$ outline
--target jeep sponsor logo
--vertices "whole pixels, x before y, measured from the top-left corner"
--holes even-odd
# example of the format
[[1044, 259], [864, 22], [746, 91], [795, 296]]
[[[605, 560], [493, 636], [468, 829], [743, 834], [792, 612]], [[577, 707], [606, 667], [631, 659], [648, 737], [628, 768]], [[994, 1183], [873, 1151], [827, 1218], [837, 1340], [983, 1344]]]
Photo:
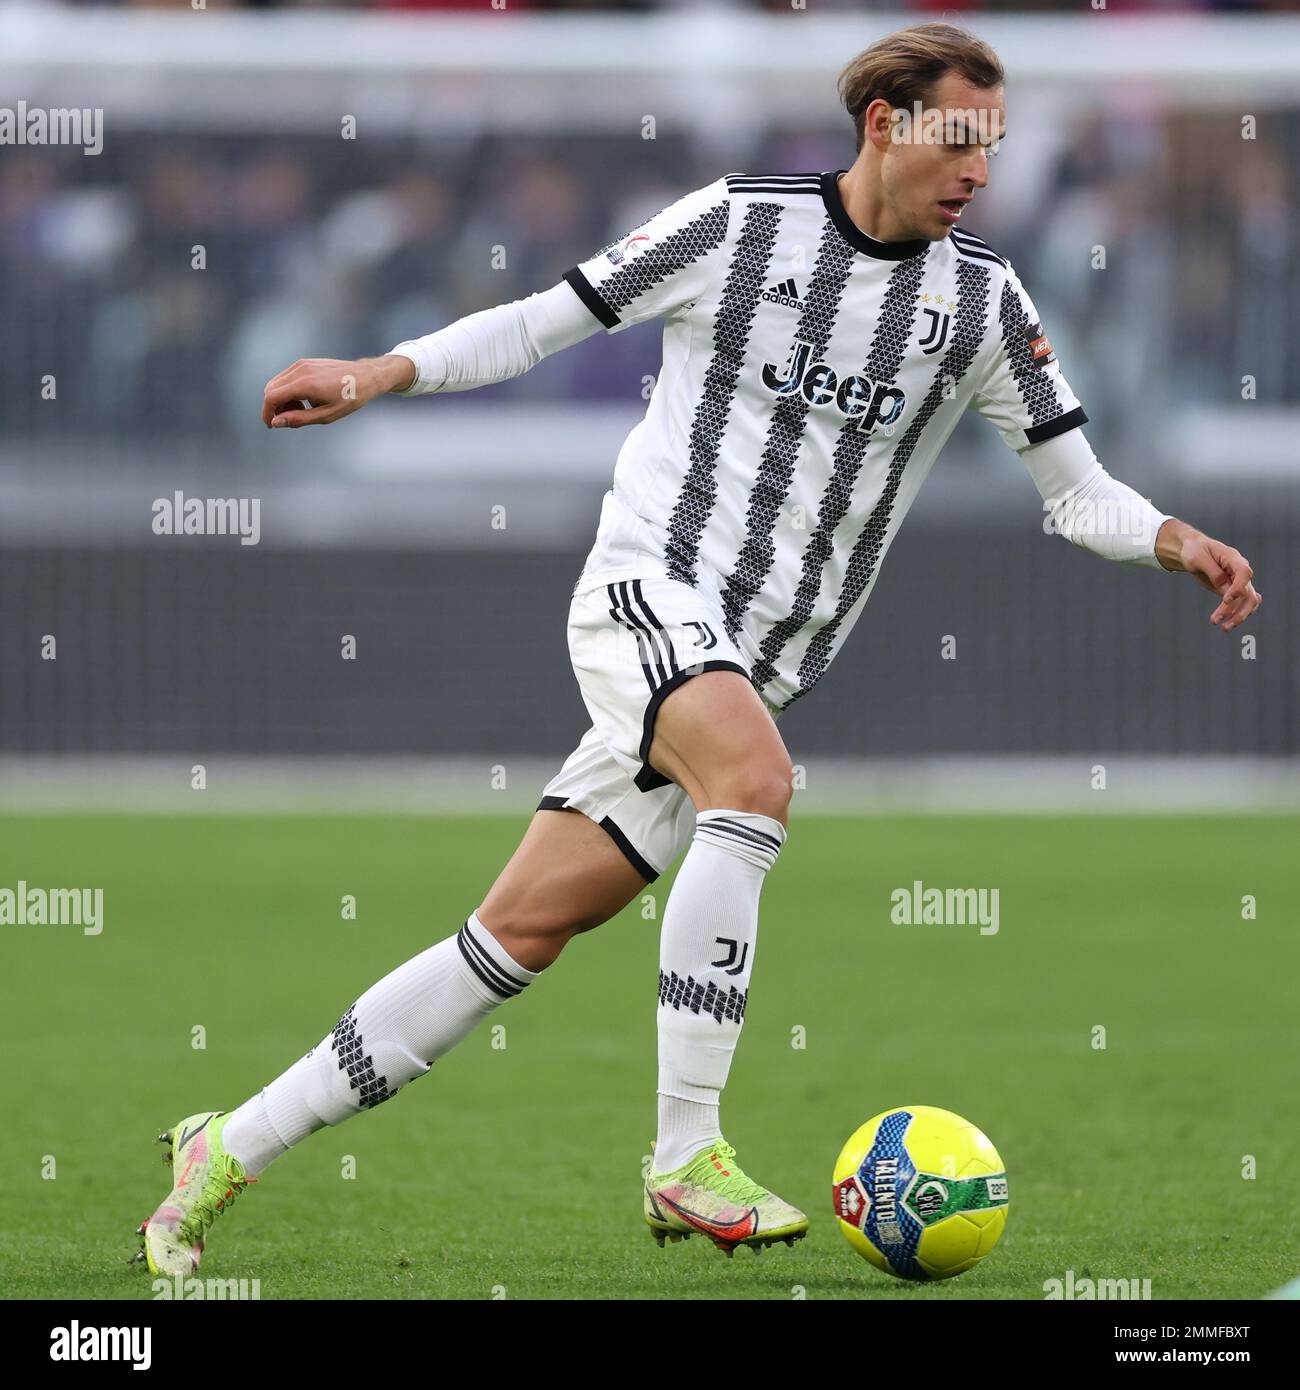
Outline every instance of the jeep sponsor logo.
[[765, 387], [777, 396], [788, 396], [798, 392], [811, 407], [818, 408], [833, 404], [840, 413], [855, 421], [858, 431], [869, 434], [878, 426], [885, 435], [891, 435], [906, 406], [906, 394], [892, 383], [876, 382], [859, 373], [840, 377], [828, 363], [812, 361], [812, 346], [796, 339], [789, 361], [783, 369], [767, 362], [762, 369], [762, 380]]

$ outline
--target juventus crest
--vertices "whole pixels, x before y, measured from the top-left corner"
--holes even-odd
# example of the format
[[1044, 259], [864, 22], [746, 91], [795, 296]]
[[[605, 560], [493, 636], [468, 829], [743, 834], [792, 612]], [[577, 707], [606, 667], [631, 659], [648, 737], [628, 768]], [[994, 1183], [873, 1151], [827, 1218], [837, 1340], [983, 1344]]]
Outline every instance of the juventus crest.
[[951, 312], [924, 306], [922, 312], [926, 319], [925, 331], [919, 341], [919, 345], [925, 355], [932, 355], [942, 350], [947, 343], [951, 321]]

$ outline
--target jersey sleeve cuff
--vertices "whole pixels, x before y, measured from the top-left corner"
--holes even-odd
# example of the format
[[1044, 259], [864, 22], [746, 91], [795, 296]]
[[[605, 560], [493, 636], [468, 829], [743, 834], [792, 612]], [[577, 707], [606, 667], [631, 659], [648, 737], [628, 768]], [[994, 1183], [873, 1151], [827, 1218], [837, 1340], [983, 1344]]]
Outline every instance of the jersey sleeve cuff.
[[414, 340], [407, 340], [389, 349], [388, 355], [405, 357], [413, 363], [415, 374], [410, 386], [390, 393], [402, 396], [411, 396], [427, 393], [436, 390], [439, 384], [430, 373], [429, 361], [421, 351], [420, 344]]
[[568, 283], [585, 306], [607, 330], [619, 327], [620, 320], [617, 314], [594, 287], [590, 283], [579, 267], [575, 266], [563, 274], [563, 280]]
[[1139, 565], [1157, 570], [1163, 573], [1173, 573], [1161, 563], [1156, 550], [1156, 542], [1160, 530], [1166, 521], [1172, 519], [1172, 514], [1163, 514], [1154, 508], [1150, 523], [1152, 527], [1151, 548], [1149, 553], [1144, 549], [1135, 562]]

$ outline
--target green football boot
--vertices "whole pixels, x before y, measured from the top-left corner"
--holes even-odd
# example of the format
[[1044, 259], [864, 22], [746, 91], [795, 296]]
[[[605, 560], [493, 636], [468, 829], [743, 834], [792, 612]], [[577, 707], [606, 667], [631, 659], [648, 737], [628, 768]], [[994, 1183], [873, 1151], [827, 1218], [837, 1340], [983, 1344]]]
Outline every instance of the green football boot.
[[158, 1135], [158, 1142], [169, 1145], [163, 1160], [172, 1165], [175, 1181], [167, 1198], [138, 1229], [143, 1249], [133, 1258], [145, 1261], [152, 1275], [189, 1276], [197, 1271], [207, 1232], [218, 1215], [222, 1214], [250, 1182], [241, 1163], [224, 1149], [220, 1136], [230, 1116], [228, 1112], [201, 1112], [183, 1119], [172, 1129]]
[[666, 1240], [679, 1241], [697, 1233], [706, 1235], [730, 1258], [738, 1245], [749, 1245], [757, 1254], [763, 1247], [783, 1240], [789, 1246], [806, 1235], [809, 1221], [805, 1214], [749, 1179], [736, 1164], [734, 1149], [720, 1138], [680, 1168], [666, 1175], [652, 1171], [645, 1182], [644, 1217], [661, 1248]]

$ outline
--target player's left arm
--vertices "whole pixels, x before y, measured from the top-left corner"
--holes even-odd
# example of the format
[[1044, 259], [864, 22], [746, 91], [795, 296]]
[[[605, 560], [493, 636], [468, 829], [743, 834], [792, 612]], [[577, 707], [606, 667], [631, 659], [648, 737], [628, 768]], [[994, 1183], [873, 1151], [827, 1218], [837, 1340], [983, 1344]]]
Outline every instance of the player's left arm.
[[1220, 601], [1209, 620], [1226, 632], [1240, 625], [1262, 604], [1262, 596], [1253, 584], [1253, 568], [1238, 550], [1201, 532], [1184, 521], [1170, 516], [1161, 527], [1156, 540], [1156, 554], [1165, 569], [1190, 573], [1205, 588], [1218, 595]]
[[973, 406], [997, 427], [1007, 445], [1021, 456], [1058, 531], [1073, 543], [1109, 559], [1189, 573], [1220, 598], [1210, 620], [1226, 632], [1240, 625], [1261, 603], [1250, 564], [1238, 550], [1161, 511], [1127, 485], [1111, 476], [1095, 457], [1081, 430], [1088, 418], [1064, 376], [1035, 307], [1014, 269], [1008, 265], [993, 305]]
[[1075, 428], [1019, 452], [1056, 530], [1068, 540], [1107, 559], [1189, 573], [1221, 599], [1210, 620], [1226, 632], [1240, 625], [1258, 608], [1263, 598], [1253, 585], [1253, 568], [1239, 551], [1175, 517], [1164, 514], [1128, 485], [1110, 475], [1096, 458], [1081, 429]]

